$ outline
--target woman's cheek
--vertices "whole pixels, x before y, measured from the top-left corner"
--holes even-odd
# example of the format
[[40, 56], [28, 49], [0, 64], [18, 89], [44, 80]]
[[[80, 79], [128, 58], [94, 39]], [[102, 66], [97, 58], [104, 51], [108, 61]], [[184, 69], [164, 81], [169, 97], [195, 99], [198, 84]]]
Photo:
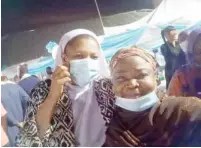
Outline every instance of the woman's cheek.
[[148, 78], [144, 80], [138, 83], [140, 83], [139, 86], [140, 84], [140, 88], [139, 88], [142, 94], [145, 95], [150, 92], [154, 90], [156, 88], [157, 84], [157, 82], [155, 78]]
[[116, 96], [120, 96], [121, 98], [122, 92], [123, 90], [126, 85], [124, 84], [126, 83], [121, 82], [123, 83], [114, 83], [113, 86], [113, 92], [114, 92]]

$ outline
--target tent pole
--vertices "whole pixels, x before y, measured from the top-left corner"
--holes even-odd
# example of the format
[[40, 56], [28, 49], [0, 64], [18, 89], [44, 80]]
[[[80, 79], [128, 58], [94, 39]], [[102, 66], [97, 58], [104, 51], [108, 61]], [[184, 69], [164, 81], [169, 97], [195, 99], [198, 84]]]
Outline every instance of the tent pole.
[[103, 23], [100, 11], [98, 5], [97, 0], [94, 0], [97, 10], [101, 23], [103, 29], [104, 35], [105, 33], [104, 27]]

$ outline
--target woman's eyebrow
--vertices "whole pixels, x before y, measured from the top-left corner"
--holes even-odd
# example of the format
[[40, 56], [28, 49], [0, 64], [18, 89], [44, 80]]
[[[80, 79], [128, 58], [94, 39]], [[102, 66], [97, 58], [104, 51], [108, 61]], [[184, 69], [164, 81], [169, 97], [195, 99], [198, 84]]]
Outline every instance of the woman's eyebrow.
[[128, 71], [118, 71], [113, 74], [117, 75], [118, 74], [119, 75], [124, 74], [130, 72]]
[[122, 76], [120, 75], [125, 75], [126, 73], [127, 72], [123, 72], [119, 71], [121, 72], [115, 72], [113, 76], [116, 78], [117, 77]]
[[148, 68], [138, 68], [132, 69], [132, 66], [129, 71], [123, 70], [121, 71], [117, 71], [116, 73], [121, 74], [127, 73], [131, 71], [138, 72], [146, 71], [150, 71], [150, 69]]
[[[135, 73], [148, 72], [152, 71], [151, 70], [151, 69], [144, 68], [141, 68], [133, 70], [134, 72]], [[119, 75], [117, 76], [129, 73], [131, 70], [132, 72], [132, 68], [130, 71], [119, 71], [115, 72], [114, 76], [116, 76]]]

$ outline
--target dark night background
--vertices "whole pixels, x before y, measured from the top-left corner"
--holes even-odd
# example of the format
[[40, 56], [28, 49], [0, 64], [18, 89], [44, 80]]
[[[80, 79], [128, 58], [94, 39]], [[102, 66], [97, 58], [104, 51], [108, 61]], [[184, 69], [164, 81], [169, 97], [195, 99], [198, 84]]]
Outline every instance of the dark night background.
[[[59, 41], [60, 37], [66, 32], [72, 29], [80, 28], [84, 28], [89, 29], [93, 31], [98, 35], [103, 35], [103, 31], [94, 1], [95, 0], [1, 0], [2, 22], [1, 34], [2, 40], [2, 65], [8, 66], [43, 56], [50, 56], [45, 49], [45, 45], [51, 40]], [[105, 27], [116, 25], [121, 25], [133, 22], [147, 13], [132, 13], [117, 18], [114, 14], [124, 13], [136, 10], [147, 9], [153, 9], [153, 4], [152, 0], [97, 0], [102, 17], [103, 21]], [[29, 33], [28, 30], [35, 30]], [[139, 16], [138, 14], [143, 15]]]
[[[2, 0], [2, 35], [13, 32], [20, 31], [27, 29], [35, 28], [57, 23], [62, 23], [68, 21], [72, 21], [81, 19], [85, 19], [97, 16], [97, 11], [93, 0]], [[97, 0], [98, 5], [101, 12], [101, 15], [105, 16], [134, 10], [139, 9], [152, 9], [152, 0]]]

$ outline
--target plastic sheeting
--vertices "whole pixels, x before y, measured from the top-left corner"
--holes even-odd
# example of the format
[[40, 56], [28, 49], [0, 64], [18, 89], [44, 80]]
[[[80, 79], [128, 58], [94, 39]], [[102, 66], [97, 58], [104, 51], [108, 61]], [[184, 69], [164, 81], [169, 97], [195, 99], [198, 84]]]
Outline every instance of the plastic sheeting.
[[136, 45], [136, 44], [139, 40], [142, 35], [147, 28], [148, 27], [142, 27], [140, 28], [135, 30], [131, 30], [127, 32], [116, 35], [111, 36], [107, 37], [105, 37], [102, 44], [101, 45], [102, 48], [104, 52], [106, 58], [109, 59], [113, 56], [113, 54], [117, 52], [120, 48], [125, 48], [131, 46]]
[[150, 26], [156, 26], [160, 24], [171, 24], [171, 23], [189, 26], [194, 24], [199, 20], [201, 20], [201, 8], [200, 10], [201, 4], [201, 0], [163, 0], [160, 5], [149, 14], [136, 22], [133, 22], [133, 23], [120, 26], [106, 27], [104, 27], [104, 32], [108, 35], [116, 34], [128, 31], [128, 29], [136, 29], [146, 24]]
[[[160, 34], [161, 32], [161, 28], [162, 28], [169, 24], [167, 24], [160, 28], [156, 26], [157, 27], [152, 27], [144, 26], [138, 29], [134, 30], [130, 30], [126, 32], [111, 36], [107, 37], [105, 37], [101, 45], [101, 47], [103, 50], [106, 57], [108, 61], [119, 49], [129, 47], [135, 45], [136, 45], [150, 52], [154, 49], [158, 49], [163, 43], [163, 41]], [[46, 59], [42, 61], [41, 61], [33, 67], [30, 68], [29, 71], [31, 74], [35, 74], [39, 73], [44, 70], [47, 66], [53, 66], [54, 61], [52, 57], [50, 57]], [[163, 57], [160, 52], [160, 50], [157, 51], [159, 51], [156, 56], [156, 57], [158, 61], [161, 66], [164, 66], [165, 64]], [[178, 30], [179, 31], [189, 28], [189, 26], [184, 25], [180, 26], [174, 25]], [[191, 26], [190, 27], [196, 27], [201, 25], [201, 21]]]

